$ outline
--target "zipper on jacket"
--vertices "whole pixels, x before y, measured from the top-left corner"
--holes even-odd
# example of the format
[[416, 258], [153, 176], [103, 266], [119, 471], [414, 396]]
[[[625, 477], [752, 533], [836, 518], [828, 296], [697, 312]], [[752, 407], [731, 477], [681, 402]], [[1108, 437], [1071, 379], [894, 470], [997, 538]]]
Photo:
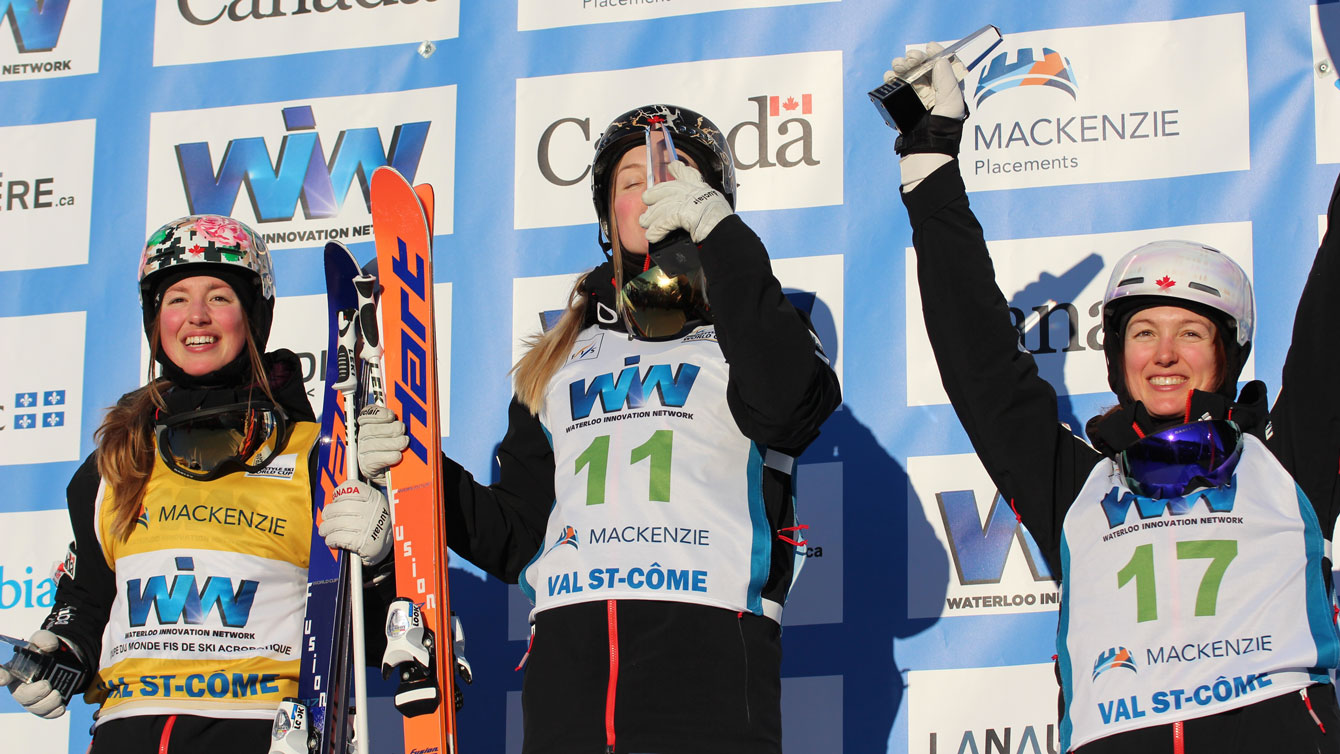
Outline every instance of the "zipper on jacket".
[[614, 754], [616, 741], [614, 719], [619, 657], [617, 618], [617, 601], [610, 598], [607, 602], [607, 619], [609, 643], [609, 670], [607, 690], [605, 719], [606, 737], [606, 754]]
[[177, 718], [177, 715], [169, 715], [165, 723], [158, 749], [158, 754], [168, 754], [171, 732]]

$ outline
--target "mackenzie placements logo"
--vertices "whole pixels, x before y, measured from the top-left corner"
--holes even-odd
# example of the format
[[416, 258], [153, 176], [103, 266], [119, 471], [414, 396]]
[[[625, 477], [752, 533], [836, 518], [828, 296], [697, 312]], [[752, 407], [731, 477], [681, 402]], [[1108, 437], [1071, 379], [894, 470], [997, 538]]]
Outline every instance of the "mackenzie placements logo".
[[[1240, 13], [1179, 20], [1057, 29], [1008, 34], [1002, 50], [972, 72], [964, 84], [974, 104], [960, 157], [969, 191], [1134, 180], [1241, 170], [1249, 168], [1245, 17]], [[1131, 55], [1135, 49], [1160, 49], [1158, 56]], [[1205, 59], [1215, 59], [1215, 66], [1203, 66]]]
[[[0, 0], [0, 81], [59, 77], [98, 72], [101, 0], [84, 1], [73, 3], [69, 0]], [[13, 38], [13, 47], [9, 49], [4, 37]]]
[[1076, 86], [1074, 73], [1070, 61], [1055, 50], [1044, 48], [1040, 59], [1035, 60], [1035, 51], [1031, 49], [1021, 49], [1014, 52], [1014, 62], [1010, 62], [1010, 53], [1002, 52], [991, 60], [979, 77], [974, 96], [975, 105], [979, 107], [988, 97], [1005, 90], [1022, 86], [1045, 86], [1057, 89], [1069, 95], [1071, 99], [1076, 99]]
[[241, 2], [226, 0], [157, 0], [154, 27], [154, 66], [196, 63], [397, 44], [416, 44], [426, 39], [452, 39], [459, 34], [459, 0], [272, 0], [265, 2]]
[[454, 161], [455, 86], [434, 89], [151, 114], [150, 125], [150, 178], [146, 235], [168, 218], [203, 213], [231, 215], [253, 225], [273, 249], [321, 246], [326, 240], [370, 239], [369, 178], [377, 167], [390, 164], [415, 183], [432, 182], [438, 194], [435, 234], [450, 234]]
[[1103, 651], [1099, 655], [1094, 664], [1092, 679], [1096, 680], [1098, 676], [1110, 670], [1121, 668], [1127, 669], [1134, 673], [1138, 673], [1134, 659], [1130, 650], [1123, 646], [1118, 646]]
[[[701, 61], [643, 68], [518, 79], [516, 100], [515, 228], [532, 228], [594, 223], [589, 170], [595, 143], [609, 121], [632, 106], [657, 101], [686, 106], [710, 118], [725, 134], [734, 156], [739, 186], [737, 208], [743, 210], [826, 206], [843, 202], [841, 53], [815, 52], [764, 57]], [[627, 91], [638, 91], [638, 101], [629, 101]]]

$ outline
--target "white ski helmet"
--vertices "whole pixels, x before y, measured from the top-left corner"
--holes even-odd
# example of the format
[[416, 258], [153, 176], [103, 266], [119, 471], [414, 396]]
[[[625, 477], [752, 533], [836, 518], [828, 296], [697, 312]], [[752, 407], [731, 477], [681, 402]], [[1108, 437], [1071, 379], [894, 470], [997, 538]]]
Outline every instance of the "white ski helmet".
[[1103, 299], [1104, 350], [1107, 363], [1109, 385], [1124, 406], [1130, 401], [1121, 364], [1125, 325], [1133, 314], [1143, 309], [1159, 306], [1178, 306], [1198, 313], [1215, 321], [1225, 352], [1225, 379], [1216, 391], [1232, 400], [1236, 395], [1236, 383], [1250, 351], [1254, 327], [1254, 303], [1250, 279], [1238, 264], [1218, 250], [1200, 243], [1177, 240], [1164, 240], [1143, 245], [1129, 252], [1114, 265]]

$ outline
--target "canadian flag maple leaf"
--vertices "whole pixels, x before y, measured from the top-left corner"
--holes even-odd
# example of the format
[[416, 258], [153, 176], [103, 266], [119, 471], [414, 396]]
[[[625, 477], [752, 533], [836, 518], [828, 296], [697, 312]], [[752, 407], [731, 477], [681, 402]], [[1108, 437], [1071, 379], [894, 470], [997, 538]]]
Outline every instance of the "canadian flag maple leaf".
[[787, 110], [792, 110], [796, 109], [800, 104], [795, 100], [793, 96], [789, 96], [786, 101], [781, 106]]
[[1170, 288], [1175, 285], [1175, 282], [1166, 275], [1161, 279], [1156, 281], [1156, 285], [1164, 289]]

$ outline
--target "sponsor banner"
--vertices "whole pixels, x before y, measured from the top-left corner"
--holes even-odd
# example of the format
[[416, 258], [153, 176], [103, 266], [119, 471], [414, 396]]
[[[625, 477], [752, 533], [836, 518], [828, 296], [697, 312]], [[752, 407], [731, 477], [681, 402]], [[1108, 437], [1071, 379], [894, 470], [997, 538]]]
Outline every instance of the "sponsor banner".
[[1340, 4], [1309, 5], [1312, 60], [1312, 80], [1314, 92], [1314, 103], [1316, 158], [1318, 164], [1340, 163], [1340, 146], [1333, 137], [1340, 127], [1340, 78], [1335, 69], [1336, 64], [1327, 46], [1322, 30], [1322, 26], [1332, 30], [1340, 28]]
[[99, 67], [102, 0], [0, 0], [0, 82], [53, 78], [97, 73]]
[[797, 464], [795, 473], [796, 513], [798, 523], [810, 527], [797, 533], [796, 541], [805, 541], [803, 563], [797, 563], [801, 570], [788, 597], [783, 616], [783, 625], [807, 625], [843, 622], [843, 551], [843, 511], [844, 507], [843, 466], [841, 462]]
[[746, 210], [838, 205], [843, 202], [843, 148], [842, 53], [838, 50], [758, 57], [700, 61], [639, 68], [519, 79], [516, 84], [515, 201], [514, 227], [520, 229], [593, 223], [589, 170], [595, 143], [609, 122], [630, 107], [627, 92], [637, 91], [639, 101], [676, 103], [705, 115], [725, 132], [735, 156], [739, 189], [737, 209]]
[[[840, 254], [771, 260], [773, 271], [793, 305], [809, 314], [840, 382], [843, 376], [843, 363], [839, 345], [843, 337], [844, 315], [843, 258]], [[513, 282], [512, 317], [512, 365], [525, 353], [524, 339], [547, 330], [556, 324], [568, 300], [568, 295], [579, 276], [564, 274], [560, 275], [515, 278]]]
[[247, 3], [228, 0], [158, 0], [155, 11], [153, 49], [155, 66], [186, 64], [398, 44], [418, 44], [424, 40], [452, 39], [458, 36], [459, 0], [273, 0]]
[[[1165, 239], [1185, 239], [1201, 242], [1228, 254], [1252, 277], [1252, 245], [1251, 222], [1237, 222], [1171, 227], [1113, 233], [996, 241], [988, 243], [998, 283], [1008, 302], [1013, 324], [1023, 332], [1022, 345], [1034, 355], [1040, 373], [1062, 396], [1109, 392], [1102, 348], [1101, 302], [1112, 267], [1124, 254], [1142, 244]], [[907, 390], [909, 406], [948, 403], [925, 329], [919, 288], [916, 284], [916, 253], [909, 248], [906, 255]], [[1255, 355], [1250, 357], [1239, 380], [1253, 380]]]
[[[1244, 14], [1237, 13], [1179, 20], [1056, 29], [1006, 34], [1003, 43], [969, 75], [963, 88], [973, 115], [966, 123], [960, 161], [968, 191], [1123, 181], [1242, 170], [1250, 168], [1247, 68]], [[1159, 49], [1160, 55], [1131, 55], [1136, 49]]]
[[88, 254], [96, 121], [84, 120], [0, 128], [0, 234], [6, 241], [0, 245], [0, 270], [17, 270], [83, 264], [88, 261]]
[[722, 10], [775, 7], [834, 2], [839, 0], [517, 0], [517, 29], [521, 31], [658, 18], [705, 13]]
[[[908, 614], [910, 618], [1049, 612], [1058, 610], [1060, 591], [1036, 543], [1017, 519], [1008, 502], [1000, 496], [975, 454], [908, 457], [909, 499], [920, 501], [921, 511], [909, 508], [908, 567]], [[916, 563], [942, 561], [946, 552], [953, 567], [943, 594], [924, 579]], [[934, 540], [909, 535], [919, 529], [909, 522], [923, 515], [935, 534]]]
[[38, 752], [64, 752], [70, 749], [70, 721], [66, 719], [54, 721], [45, 720], [25, 711], [6, 693], [0, 703], [0, 728], [4, 733], [4, 738], [13, 751]]
[[184, 111], [159, 112], [150, 114], [149, 178], [145, 237], [170, 218], [205, 213], [230, 215], [251, 225], [273, 249], [322, 247], [330, 239], [348, 243], [373, 240], [368, 195], [371, 172], [390, 163], [414, 183], [432, 183], [437, 191], [435, 235], [452, 233], [456, 86]]
[[[274, 322], [267, 347], [270, 351], [285, 348], [293, 351], [299, 359], [301, 375], [309, 401], [319, 422], [324, 403], [325, 375], [328, 353], [328, 314], [325, 293], [302, 296], [281, 296], [276, 298]], [[451, 354], [451, 283], [436, 283], [434, 287], [435, 315], [438, 339], [439, 400], [443, 436], [449, 436], [450, 376]], [[141, 339], [140, 374], [147, 374], [150, 356], [147, 341]]]
[[[25, 639], [40, 626], [54, 604], [56, 584], [52, 574], [65, 558], [72, 539], [68, 513], [63, 504], [59, 509], [0, 513], [0, 530], [22, 535], [6, 537], [4, 547], [0, 549], [0, 633]], [[64, 492], [52, 496], [52, 503], [61, 504]], [[8, 658], [8, 652], [0, 649], [0, 657]]]
[[79, 460], [86, 314], [82, 311], [45, 315], [0, 318], [0, 343], [5, 343], [6, 353], [24, 355], [21, 368], [0, 371], [0, 465], [24, 464]]
[[1057, 728], [1057, 685], [1050, 662], [1026, 665], [968, 669], [908, 671], [908, 739], [905, 750], [935, 754], [953, 754], [957, 752], [1031, 752], [1040, 754], [1059, 751], [1059, 734]]

